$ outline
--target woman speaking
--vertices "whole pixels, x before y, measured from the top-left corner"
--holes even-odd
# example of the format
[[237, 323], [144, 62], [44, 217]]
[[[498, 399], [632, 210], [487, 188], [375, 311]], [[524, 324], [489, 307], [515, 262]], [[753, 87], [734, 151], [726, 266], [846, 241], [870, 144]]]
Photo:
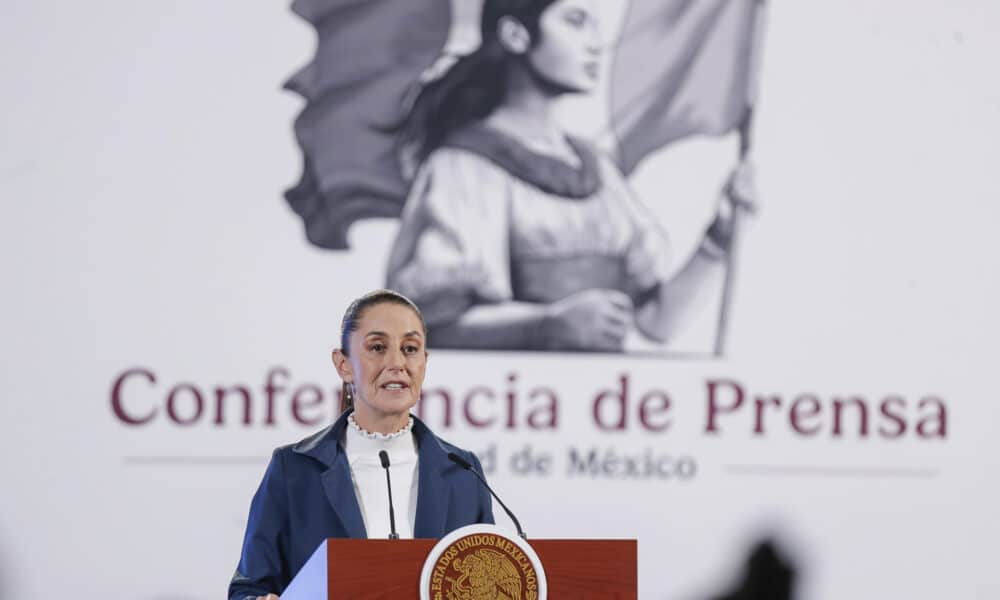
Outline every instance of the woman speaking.
[[343, 382], [343, 397], [348, 409], [329, 427], [297, 443], [276, 449], [259, 488], [252, 501], [240, 561], [229, 588], [229, 600], [273, 598], [280, 594], [325, 538], [390, 538], [389, 501], [380, 453], [386, 452], [394, 491], [392, 501], [398, 515], [397, 530], [399, 538], [439, 538], [463, 525], [494, 522], [490, 495], [473, 476], [448, 459], [449, 452], [465, 458], [481, 474], [483, 469], [475, 455], [444, 442], [409, 412], [419, 398], [427, 362], [426, 329], [420, 310], [406, 297], [388, 290], [377, 290], [354, 301], [343, 316], [340, 349], [333, 351], [333, 361]]

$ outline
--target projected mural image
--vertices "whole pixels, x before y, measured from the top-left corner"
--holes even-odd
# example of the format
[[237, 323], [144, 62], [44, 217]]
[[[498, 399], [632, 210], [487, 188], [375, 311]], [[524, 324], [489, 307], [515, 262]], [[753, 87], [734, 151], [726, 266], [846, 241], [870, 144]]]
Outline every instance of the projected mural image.
[[[752, 76], [759, 21], [757, 1], [689, 3], [640, 0], [629, 3], [616, 38], [608, 40], [609, 5], [595, 0], [488, 0], [478, 3], [426, 0], [409, 3], [372, 2], [334, 6], [328, 2], [296, 2], [293, 8], [319, 32], [316, 57], [287, 84], [307, 100], [295, 126], [305, 162], [301, 181], [285, 194], [291, 206], [304, 219], [308, 240], [319, 247], [348, 251], [346, 234], [352, 222], [369, 217], [399, 217], [399, 229], [389, 255], [385, 285], [411, 297], [426, 313], [432, 347], [565, 351], [682, 350], [671, 343], [695, 315], [711, 308], [719, 311], [713, 351], [720, 354], [732, 288], [737, 220], [754, 205], [755, 191], [749, 157]], [[704, 197], [709, 218], [693, 224], [694, 247], [678, 252], [669, 229], [646, 202], [670, 202], [669, 198], [640, 199], [629, 179], [646, 157], [686, 137], [738, 133], [742, 148], [718, 193]], [[590, 140], [574, 134], [555, 116], [558, 103], [569, 95], [606, 94], [601, 133]]]

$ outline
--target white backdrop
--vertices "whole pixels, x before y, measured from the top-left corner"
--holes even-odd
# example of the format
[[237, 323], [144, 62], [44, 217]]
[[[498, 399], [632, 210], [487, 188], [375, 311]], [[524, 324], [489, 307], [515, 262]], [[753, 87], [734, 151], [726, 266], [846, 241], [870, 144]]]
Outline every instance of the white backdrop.
[[[771, 3], [757, 129], [758, 184], [763, 208], [744, 236], [727, 358], [672, 361], [661, 356], [432, 352], [426, 386], [453, 394], [453, 422], [446, 427], [439, 404], [428, 403], [425, 416], [439, 435], [484, 454], [494, 484], [533, 537], [637, 537], [642, 598], [703, 598], [726, 587], [758, 536], [774, 535], [799, 569], [802, 598], [996, 598], [1000, 585], [991, 571], [1000, 547], [996, 377], [1000, 202], [1000, 83], [994, 74], [1000, 6], [986, 2], [851, 2]], [[202, 599], [222, 596], [238, 557], [247, 508], [271, 449], [322, 427], [294, 421], [291, 396], [301, 384], [320, 383], [326, 397], [315, 407], [301, 394], [301, 414], [325, 423], [333, 414], [329, 391], [339, 383], [327, 357], [348, 300], [380, 284], [394, 221], [364, 222], [351, 231], [352, 251], [333, 253], [309, 246], [280, 193], [298, 177], [300, 159], [290, 127], [301, 101], [278, 86], [313, 53], [313, 32], [281, 3], [213, 2], [8, 2], [1, 9], [0, 263], [3, 285], [0, 371], [3, 485], [0, 495], [0, 598]], [[670, 149], [635, 184], [668, 197], [690, 197], [694, 172], [718, 186], [719, 145], [696, 140]], [[622, 431], [602, 431], [592, 421], [592, 400], [626, 374], [629, 379], [628, 421]], [[707, 380], [739, 381], [748, 395], [740, 409], [717, 416], [717, 432], [708, 432]], [[688, 477], [622, 476], [625, 461], [648, 454], [697, 466]], [[640, 397], [652, 388], [667, 392], [671, 408], [651, 420], [671, 423], [663, 432], [644, 431], [638, 420]], [[239, 402], [229, 399], [221, 423], [215, 423], [214, 387], [245, 384], [254, 395], [250, 424], [242, 423]], [[128, 426], [112, 410], [115, 378], [133, 367], [151, 371], [157, 382], [130, 378], [121, 390], [128, 415], [154, 415], [146, 425]], [[556, 429], [532, 430], [526, 423], [542, 385], [559, 398]], [[496, 401], [473, 400], [474, 414], [498, 417], [498, 424], [477, 430], [463, 420], [461, 398], [477, 384], [494, 389]], [[187, 382], [205, 393], [204, 414], [195, 419], [190, 391], [177, 392], [178, 425], [165, 410], [169, 390]], [[521, 473], [510, 460], [523, 448], [551, 456], [549, 473]], [[572, 473], [571, 453], [590, 453], [611, 469], [596, 475]], [[264, 384], [276, 366], [287, 370], [274, 397], [274, 424], [266, 422]], [[868, 409], [868, 434], [861, 434], [856, 403], [844, 402], [840, 435], [834, 434], [836, 402], [860, 395]], [[780, 397], [780, 408], [766, 399], [757, 434], [754, 396]], [[515, 427], [506, 427], [507, 393], [516, 396]]]

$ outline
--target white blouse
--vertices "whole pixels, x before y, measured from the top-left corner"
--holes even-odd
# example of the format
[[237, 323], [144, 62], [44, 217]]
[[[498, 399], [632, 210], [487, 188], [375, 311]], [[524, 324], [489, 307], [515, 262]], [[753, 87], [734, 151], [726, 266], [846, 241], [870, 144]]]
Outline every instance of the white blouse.
[[379, 452], [384, 449], [389, 454], [392, 490], [397, 532], [401, 539], [412, 539], [415, 525], [418, 482], [418, 458], [416, 441], [412, 433], [413, 419], [400, 431], [390, 434], [371, 433], [360, 428], [351, 414], [348, 418], [348, 426], [344, 435], [343, 444], [349, 464], [354, 487], [368, 539], [387, 539], [390, 533], [389, 502], [385, 471], [381, 464]]

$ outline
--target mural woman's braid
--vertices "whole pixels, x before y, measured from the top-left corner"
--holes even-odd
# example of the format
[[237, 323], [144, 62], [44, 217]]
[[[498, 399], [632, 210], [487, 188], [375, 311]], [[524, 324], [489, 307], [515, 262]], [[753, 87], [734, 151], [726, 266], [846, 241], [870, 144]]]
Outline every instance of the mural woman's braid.
[[526, 28], [533, 41], [538, 40], [540, 16], [555, 0], [484, 0], [481, 23], [481, 44], [475, 51], [459, 59], [441, 78], [427, 83], [419, 93], [400, 128], [402, 147], [415, 149], [417, 161], [422, 161], [445, 141], [451, 133], [465, 126], [488, 117], [504, 102], [507, 90], [507, 65], [516, 58], [506, 52], [496, 35], [501, 17], [513, 17]]

